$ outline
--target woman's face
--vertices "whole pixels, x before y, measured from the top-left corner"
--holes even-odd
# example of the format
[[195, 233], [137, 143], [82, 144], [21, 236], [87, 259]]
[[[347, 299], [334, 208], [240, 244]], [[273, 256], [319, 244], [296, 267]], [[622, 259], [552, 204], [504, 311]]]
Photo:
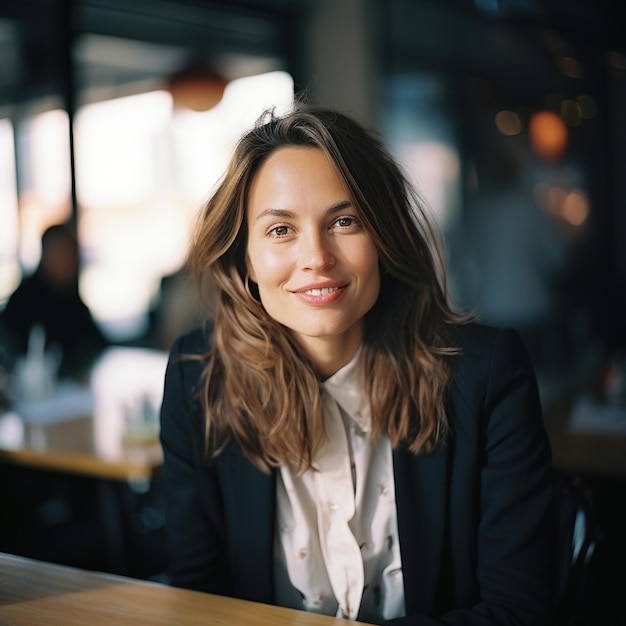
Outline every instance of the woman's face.
[[364, 316], [376, 302], [380, 288], [380, 279], [377, 250], [358, 217], [348, 188], [330, 159], [318, 148], [288, 146], [278, 149], [265, 160], [252, 181], [247, 208], [247, 268], [251, 279], [257, 283], [262, 304], [271, 317], [293, 331], [297, 339], [314, 361], [338, 360], [347, 362], [355, 352], [362, 338]]

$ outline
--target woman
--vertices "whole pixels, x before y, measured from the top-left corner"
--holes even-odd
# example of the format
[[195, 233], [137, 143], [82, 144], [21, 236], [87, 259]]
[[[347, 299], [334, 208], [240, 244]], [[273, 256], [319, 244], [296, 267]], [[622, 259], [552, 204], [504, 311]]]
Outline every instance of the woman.
[[299, 106], [290, 114], [263, 120], [240, 140], [224, 178], [201, 212], [190, 253], [198, 284], [209, 282], [218, 295], [213, 327], [184, 336], [174, 344], [166, 377], [161, 423], [172, 582], [176, 585], [376, 623], [421, 624], [547, 624], [552, 602], [549, 511], [551, 462], [532, 369], [516, 333], [481, 327], [453, 313], [446, 303], [437, 240], [418, 199], [381, 142], [349, 118], [328, 110]]

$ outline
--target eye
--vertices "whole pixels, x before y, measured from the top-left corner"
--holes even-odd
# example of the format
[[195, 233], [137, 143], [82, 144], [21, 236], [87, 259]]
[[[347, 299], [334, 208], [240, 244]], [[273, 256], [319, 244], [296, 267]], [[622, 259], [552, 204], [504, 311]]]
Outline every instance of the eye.
[[278, 238], [284, 237], [290, 234], [291, 230], [289, 226], [283, 225], [278, 225], [271, 228], [267, 231], [268, 235]]
[[336, 226], [342, 229], [346, 229], [357, 226], [361, 223], [359, 221], [355, 216], [342, 216], [335, 219], [331, 226]]

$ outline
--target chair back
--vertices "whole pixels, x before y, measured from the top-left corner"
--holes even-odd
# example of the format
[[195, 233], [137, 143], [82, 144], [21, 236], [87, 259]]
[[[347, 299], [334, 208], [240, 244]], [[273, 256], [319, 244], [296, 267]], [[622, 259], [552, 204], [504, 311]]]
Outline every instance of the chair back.
[[585, 611], [592, 599], [588, 596], [589, 587], [589, 572], [602, 540], [602, 534], [592, 491], [579, 475], [561, 470], [555, 470], [553, 489], [553, 508], [557, 534], [557, 613], [556, 626], [572, 626], [579, 623], [578, 619]]

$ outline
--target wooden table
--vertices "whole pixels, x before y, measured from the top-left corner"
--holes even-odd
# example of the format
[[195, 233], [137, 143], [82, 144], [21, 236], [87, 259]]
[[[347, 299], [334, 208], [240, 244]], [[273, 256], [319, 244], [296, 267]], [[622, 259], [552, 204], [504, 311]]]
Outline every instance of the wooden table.
[[340, 626], [349, 623], [345, 620], [305, 612], [169, 587], [155, 583], [142, 582], [126, 578], [84, 571], [0, 553], [0, 625], [5, 626], [118, 626], [126, 624], [153, 626], [186, 626], [190, 625], [217, 626]]
[[16, 402], [10, 411], [0, 415], [0, 463], [9, 466], [23, 466], [30, 470], [74, 475], [93, 480], [94, 489], [98, 493], [100, 513], [104, 529], [108, 566], [112, 572], [126, 573], [128, 547], [124, 529], [128, 527], [128, 513], [124, 505], [129, 493], [148, 493], [162, 464], [162, 453], [158, 438], [158, 411], [162, 396], [167, 353], [141, 348], [113, 347], [103, 353], [86, 377], [84, 385], [63, 380], [51, 396], [38, 402]]

